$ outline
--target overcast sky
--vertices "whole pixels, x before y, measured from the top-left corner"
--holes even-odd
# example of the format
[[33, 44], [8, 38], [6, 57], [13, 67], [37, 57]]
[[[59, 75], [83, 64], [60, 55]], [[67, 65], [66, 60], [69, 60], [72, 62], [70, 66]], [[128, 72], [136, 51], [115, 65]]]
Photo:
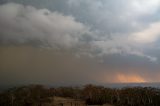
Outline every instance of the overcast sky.
[[135, 82], [160, 82], [160, 6], [160, 0], [0, 0], [0, 85], [17, 84], [42, 84], [65, 85], [75, 85], [91, 83], [96, 84], [114, 83]]

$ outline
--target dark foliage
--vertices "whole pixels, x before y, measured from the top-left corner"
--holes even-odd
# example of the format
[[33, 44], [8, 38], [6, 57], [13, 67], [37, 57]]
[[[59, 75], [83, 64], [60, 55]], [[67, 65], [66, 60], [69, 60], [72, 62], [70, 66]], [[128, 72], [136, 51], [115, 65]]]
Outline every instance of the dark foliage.
[[87, 104], [93, 105], [97, 104], [98, 105], [106, 104], [107, 103], [112, 104], [116, 106], [160, 106], [160, 89], [148, 87], [141, 87], [127, 88], [117, 89], [105, 88], [101, 86], [97, 86], [93, 85], [89, 84], [91, 85], [87, 85], [82, 88], [74, 87], [67, 87], [51, 88], [47, 88], [43, 86], [39, 85], [32, 85], [15, 88], [10, 89], [0, 94], [0, 106], [31, 106], [36, 104], [37, 105], [43, 103], [49, 103], [51, 102], [49, 98], [53, 97], [54, 96], [68, 97], [76, 99], [81, 99], [85, 100]]
[[31, 86], [26, 86], [15, 88], [13, 88], [3, 93], [1, 93], [0, 98], [0, 106], [30, 106], [36, 104], [40, 104], [42, 102], [50, 102], [48, 98], [48, 97], [52, 96], [50, 92], [50, 90], [49, 90], [43, 86], [39, 85], [29, 85]]

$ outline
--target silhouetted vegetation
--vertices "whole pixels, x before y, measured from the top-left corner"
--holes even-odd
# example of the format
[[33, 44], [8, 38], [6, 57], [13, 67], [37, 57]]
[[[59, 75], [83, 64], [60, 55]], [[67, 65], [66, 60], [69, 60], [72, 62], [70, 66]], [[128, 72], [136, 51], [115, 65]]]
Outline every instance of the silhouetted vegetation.
[[93, 105], [97, 104], [100, 105], [108, 103], [117, 106], [160, 106], [160, 89], [148, 87], [138, 87], [128, 88], [116, 89], [106, 88], [102, 86], [88, 85], [84, 86], [83, 88], [73, 87], [65, 87], [53, 88], [49, 88], [39, 85], [29, 85], [31, 86], [26, 86], [15, 88], [10, 89], [0, 94], [0, 106], [30, 106], [44, 102], [48, 103], [51, 102], [49, 98], [54, 97], [52, 96], [68, 97], [76, 99], [80, 99], [85, 100], [88, 105]]
[[31, 106], [36, 104], [36, 105], [41, 103], [42, 102], [48, 102], [46, 103], [50, 102], [48, 98], [52, 96], [52, 94], [49, 89], [45, 88], [44, 86], [38, 85], [29, 85], [31, 86], [26, 86], [15, 88], [13, 88], [5, 92], [0, 94], [0, 106]]

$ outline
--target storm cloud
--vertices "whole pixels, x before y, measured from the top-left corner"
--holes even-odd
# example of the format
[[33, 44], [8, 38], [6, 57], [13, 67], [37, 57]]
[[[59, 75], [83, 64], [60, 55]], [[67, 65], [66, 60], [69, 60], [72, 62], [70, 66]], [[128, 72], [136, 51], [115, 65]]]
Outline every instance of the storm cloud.
[[[108, 36], [99, 36], [102, 34], [91, 30], [91, 27], [87, 26], [80, 22], [76, 21], [74, 17], [72, 16], [66, 16], [61, 13], [57, 12], [52, 12], [47, 9], [37, 9], [31, 6], [24, 6], [20, 4], [10, 3], [3, 5], [0, 8], [0, 15], [1, 21], [0, 19], [1, 29], [1, 43], [4, 44], [16, 44], [14, 45], [23, 44], [29, 44], [35, 46], [50, 47], [54, 49], [60, 49], [75, 50], [72, 52], [74, 52], [78, 53], [75, 55], [80, 55], [82, 54], [94, 57], [95, 56], [101, 56], [109, 54], [117, 54], [115, 53], [123, 54], [123, 53], [145, 57], [151, 60], [151, 61], [155, 61], [157, 59], [154, 57], [152, 57], [145, 54], [144, 55], [142, 51], [137, 51], [139, 50], [133, 46], [135, 46], [133, 41], [129, 39], [125, 36], [115, 36], [118, 34], [114, 33], [108, 40]], [[71, 5], [73, 1], [69, 1], [69, 5]], [[137, 39], [137, 36], [134, 37]]]
[[[5, 77], [5, 69], [9, 74], [10, 70], [14, 70], [13, 73], [21, 73], [20, 70], [24, 70], [25, 74], [27, 70], [34, 71], [27, 74], [33, 78], [38, 69], [42, 76], [46, 73], [45, 82], [47, 82], [47, 77], [51, 78], [50, 74], [55, 77], [56, 83], [60, 82], [60, 79], [56, 76], [62, 77], [69, 82], [73, 79], [73, 83], [79, 82], [83, 83], [93, 81], [93, 80], [97, 83], [104, 82], [124, 82], [124, 80], [128, 80], [128, 82], [141, 81], [139, 82], [158, 81], [158, 76], [154, 78], [149, 78], [159, 73], [159, 60], [160, 56], [158, 53], [160, 50], [157, 45], [159, 45], [160, 31], [159, 32], [160, 24], [160, 15], [158, 14], [160, 10], [160, 1], [158, 0], [147, 1], [143, 0], [134, 0], [130, 1], [124, 0], [117, 1], [113, 0], [105, 1], [107, 0], [64, 0], [60, 1], [52, 0], [22, 0], [2, 0], [0, 6], [0, 41], [1, 53], [0, 57], [2, 58], [0, 67]], [[28, 56], [28, 58], [32, 60], [32, 55], [36, 53], [38, 56], [34, 61], [41, 66], [35, 64], [30, 65], [24, 61], [28, 61], [24, 56]], [[14, 64], [14, 68], [10, 68], [16, 59], [13, 55], [21, 53], [22, 57], [17, 57], [17, 64]], [[71, 67], [67, 62], [67, 60], [75, 66], [76, 67]], [[68, 77], [64, 72], [71, 73]], [[21, 69], [18, 63], [25, 67]], [[47, 63], [38, 63], [43, 60]], [[36, 81], [41, 81], [39, 76]], [[30, 51], [28, 55], [24, 52]], [[51, 64], [56, 62], [56, 66]], [[82, 76], [84, 81], [80, 80]], [[13, 58], [12, 62], [9, 58]], [[60, 61], [59, 64], [55, 61]], [[147, 73], [143, 75], [145, 71]], [[76, 76], [80, 75], [80, 77], [76, 77]], [[74, 61], [69, 61], [73, 59]], [[154, 74], [149, 74], [153, 72]], [[58, 66], [58, 68], [54, 67]], [[24, 68], [28, 67], [28, 69]], [[79, 68], [84, 67], [86, 68]]]

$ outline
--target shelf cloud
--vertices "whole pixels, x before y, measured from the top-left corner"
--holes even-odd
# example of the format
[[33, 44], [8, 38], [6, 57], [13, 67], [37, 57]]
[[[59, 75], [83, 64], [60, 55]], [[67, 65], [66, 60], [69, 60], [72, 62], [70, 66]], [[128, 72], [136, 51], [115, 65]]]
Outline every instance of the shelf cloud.
[[[27, 70], [26, 68], [29, 63], [24, 61], [26, 55], [30, 60], [37, 54], [34, 65], [29, 65], [28, 70], [31, 70], [33, 80], [35, 75], [34, 71], [37, 70], [42, 73], [37, 79], [38, 82], [45, 73], [43, 70], [47, 70], [45, 78], [50, 77], [49, 72], [54, 76], [56, 80], [60, 81], [57, 76], [68, 78], [68, 81], [72, 81], [72, 76], [78, 76], [74, 83], [80, 81], [81, 77], [85, 77], [83, 82], [95, 81], [97, 83], [103, 82], [104, 78], [109, 83], [111, 78], [113, 82], [126, 82], [123, 80], [130, 80], [131, 82], [138, 81], [144, 82], [149, 81], [155, 81], [159, 80], [158, 77], [153, 78], [155, 74], [159, 73], [159, 60], [160, 56], [159, 54], [160, 50], [158, 46], [160, 39], [160, 17], [159, 13], [160, 9], [159, 0], [145, 1], [147, 0], [131, 0], [133, 1], [121, 0], [117, 1], [113, 0], [64, 0], [59, 1], [53, 0], [6, 0], [8, 1], [2, 0], [0, 3], [0, 50], [3, 52], [0, 52], [0, 63], [2, 63], [0, 67], [2, 75], [6, 76], [5, 71], [10, 72], [20, 73], [22, 68], [27, 75]], [[132, 75], [127, 72], [134, 72], [129, 70], [134, 67], [137, 71]], [[67, 62], [74, 64], [77, 67], [66, 66]], [[73, 74], [67, 76], [63, 73], [69, 72]], [[106, 77], [101, 78], [105, 72]], [[52, 65], [51, 63], [56, 63], [56, 66]], [[15, 55], [20, 53], [20, 57]], [[17, 64], [13, 62], [17, 59]], [[144, 71], [148, 74], [143, 75]], [[38, 62], [43, 60], [47, 62]], [[19, 64], [24, 67], [20, 68]], [[54, 70], [61, 70], [59, 72]], [[58, 63], [55, 61], [61, 61]], [[90, 73], [94, 73], [91, 76]], [[20, 75], [18, 79], [21, 79]], [[36, 65], [36, 63], [41, 65]], [[152, 78], [149, 78], [150, 75]]]

